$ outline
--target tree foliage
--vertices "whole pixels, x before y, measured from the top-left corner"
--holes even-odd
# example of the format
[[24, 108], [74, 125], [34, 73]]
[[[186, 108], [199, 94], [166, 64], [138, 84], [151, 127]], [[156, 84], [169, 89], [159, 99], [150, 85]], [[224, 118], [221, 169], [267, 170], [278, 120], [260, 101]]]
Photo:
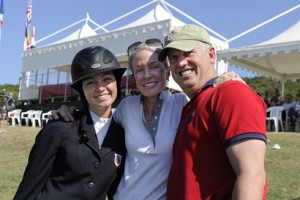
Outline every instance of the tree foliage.
[[0, 85], [0, 93], [1, 95], [11, 93], [13, 93], [13, 97], [15, 101], [17, 101], [18, 95], [18, 91], [19, 85], [5, 84], [4, 85]]
[[[273, 80], [273, 79], [262, 76], [257, 76], [259, 77], [249, 78], [245, 77], [243, 78], [244, 80], [253, 90], [262, 95], [266, 90], [270, 95], [271, 97], [274, 92], [274, 89], [277, 88], [281, 91], [282, 89], [282, 85], [281, 81]], [[285, 86], [284, 93], [285, 95], [290, 94], [294, 97], [295, 100], [297, 94], [300, 94], [300, 81], [294, 82], [289, 80], [285, 82]]]

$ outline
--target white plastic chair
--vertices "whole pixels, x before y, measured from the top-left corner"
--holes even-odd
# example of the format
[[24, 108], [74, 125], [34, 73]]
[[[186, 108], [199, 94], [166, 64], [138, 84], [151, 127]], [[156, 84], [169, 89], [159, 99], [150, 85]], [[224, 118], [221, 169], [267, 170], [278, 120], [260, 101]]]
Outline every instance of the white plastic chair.
[[41, 127], [42, 127], [42, 125], [41, 116], [43, 111], [41, 110], [35, 110], [34, 113], [33, 117], [31, 118], [32, 126], [35, 127], [36, 125], [36, 121], [38, 121], [38, 126]]
[[51, 111], [49, 111], [47, 112], [42, 114], [42, 125], [43, 125], [44, 121], [46, 125], [49, 119], [48, 116], [51, 115]]
[[270, 107], [267, 109], [267, 113], [269, 113], [269, 117], [266, 118], [268, 126], [268, 130], [271, 131], [271, 121], [273, 121], [274, 122], [275, 132], [278, 132], [279, 128], [279, 123], [281, 126], [282, 131], [284, 131], [283, 123], [282, 118], [282, 112], [284, 109], [284, 107], [282, 106], [272, 106], [274, 107]]
[[21, 120], [23, 120], [24, 118], [26, 126], [30, 125], [29, 124], [29, 120], [31, 120], [33, 118], [34, 114], [35, 111], [33, 110], [29, 110], [25, 112], [22, 112], [21, 115]]
[[7, 115], [8, 119], [11, 119], [12, 123], [12, 126], [15, 126], [16, 120], [18, 123], [20, 127], [21, 125], [21, 114], [22, 110], [20, 109], [14, 109], [16, 110], [9, 111]]

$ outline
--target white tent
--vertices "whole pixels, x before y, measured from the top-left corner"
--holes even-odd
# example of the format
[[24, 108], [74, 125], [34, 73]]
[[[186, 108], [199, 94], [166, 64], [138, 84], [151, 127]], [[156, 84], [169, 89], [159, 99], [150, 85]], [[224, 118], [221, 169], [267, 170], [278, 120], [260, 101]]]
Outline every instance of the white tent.
[[138, 19], [126, 25], [119, 28], [117, 29], [122, 29], [134, 27], [144, 24], [154, 23], [158, 21], [169, 20], [171, 19], [172, 20], [172, 24], [174, 27], [183, 25], [186, 23], [184, 23], [172, 15], [169, 11], [165, 9], [159, 4], [157, 4], [155, 8], [150, 10], [150, 11]]
[[82, 38], [98, 35], [97, 34], [89, 25], [90, 24], [85, 23], [82, 27], [78, 29], [74, 32], [66, 37], [57, 41], [51, 44], [57, 44], [66, 42], [79, 39]]
[[280, 34], [269, 40], [259, 44], [247, 47], [234, 48], [226, 50], [218, 51], [218, 59], [229, 63], [238, 67], [246, 68], [246, 69], [263, 74], [269, 77], [282, 81], [282, 93], [284, 93], [284, 82], [287, 80], [295, 80], [300, 79], [300, 20], [298, 22]]
[[[63, 81], [66, 84], [70, 83], [70, 65], [74, 56], [79, 50], [92, 45], [101, 45], [111, 50], [117, 57], [123, 68], [127, 68], [127, 47], [134, 42], [138, 41], [142, 41], [149, 38], [157, 38], [163, 41], [164, 38], [170, 30], [185, 23], [181, 21], [172, 15], [167, 6], [173, 9], [199, 25], [202, 25], [195, 20], [166, 2], [162, 0], [155, 0], [150, 3], [109, 22], [103, 25], [99, 25], [94, 22], [88, 17], [79, 21], [74, 24], [85, 21], [84, 25], [73, 33], [66, 37], [56, 42], [43, 46], [39, 47], [38, 44], [41, 40], [37, 41], [37, 47], [23, 52], [22, 61], [22, 76], [20, 80], [19, 95], [19, 101], [34, 99], [40, 99], [41, 95], [41, 86], [49, 85], [49, 76], [53, 70], [57, 71], [57, 84], [61, 83], [62, 72], [66, 74]], [[111, 31], [106, 30], [105, 27], [119, 20], [152, 4], [156, 3], [155, 7], [138, 19], [130, 23]], [[212, 36], [210, 37], [217, 50], [228, 49], [228, 43]], [[217, 71], [220, 74], [227, 70], [227, 66], [222, 60], [218, 65]], [[175, 82], [171, 80], [168, 86], [172, 89], [178, 90], [180, 89]], [[35, 76], [32, 84], [28, 86], [28, 72], [32, 72], [30, 76]], [[86, 22], [92, 22], [98, 27], [93, 30]], [[95, 34], [98, 29], [102, 29], [102, 32], [96, 35]], [[212, 31], [216, 35], [223, 39], [219, 35]], [[40, 78], [39, 74], [45, 74]]]

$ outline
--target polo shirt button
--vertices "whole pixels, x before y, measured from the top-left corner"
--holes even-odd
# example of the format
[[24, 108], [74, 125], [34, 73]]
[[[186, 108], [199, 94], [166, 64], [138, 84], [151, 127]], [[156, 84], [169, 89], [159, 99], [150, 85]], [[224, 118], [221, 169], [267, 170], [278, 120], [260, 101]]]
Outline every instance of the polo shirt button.
[[154, 132], [156, 129], [156, 127], [153, 127]]
[[158, 119], [158, 117], [156, 116], [153, 118]]
[[94, 183], [93, 182], [89, 182], [88, 184], [88, 188], [92, 189], [94, 187]]
[[100, 163], [99, 162], [95, 162], [97, 163], [94, 163], [94, 166], [97, 170], [100, 166]]

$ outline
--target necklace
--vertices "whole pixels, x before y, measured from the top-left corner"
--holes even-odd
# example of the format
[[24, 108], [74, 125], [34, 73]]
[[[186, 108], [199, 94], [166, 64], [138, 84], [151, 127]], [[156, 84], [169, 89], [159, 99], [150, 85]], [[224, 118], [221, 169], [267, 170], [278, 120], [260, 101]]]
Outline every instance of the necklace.
[[148, 114], [148, 113], [144, 111], [145, 120], [148, 126], [151, 126], [152, 122], [152, 114]]
[[143, 102], [143, 107], [145, 120], [148, 126], [151, 126], [152, 125], [152, 121], [153, 113], [157, 104], [157, 102], [154, 104], [152, 105], [154, 106], [151, 110], [148, 104], [148, 107], [145, 102], [144, 100]]

